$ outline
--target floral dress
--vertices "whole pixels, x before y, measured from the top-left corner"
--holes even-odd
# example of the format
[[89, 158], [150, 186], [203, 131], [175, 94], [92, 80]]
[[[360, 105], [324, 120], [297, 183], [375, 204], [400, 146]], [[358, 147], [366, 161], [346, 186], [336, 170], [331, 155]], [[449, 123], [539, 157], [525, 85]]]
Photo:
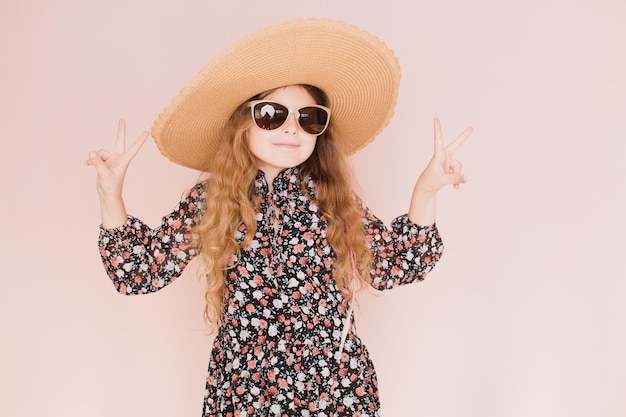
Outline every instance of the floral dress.
[[[213, 344], [206, 383], [203, 417], [315, 416], [319, 417], [350, 416], [370, 417], [379, 415], [379, 398], [376, 375], [371, 361], [352, 321], [342, 353], [339, 349], [346, 313], [341, 306], [343, 297], [334, 280], [332, 272], [334, 253], [326, 238], [326, 218], [319, 214], [312, 180], [305, 181], [308, 193], [301, 192], [302, 179], [295, 167], [282, 172], [274, 179], [272, 193], [261, 171], [255, 180], [256, 190], [262, 201], [257, 218], [257, 231], [250, 245], [242, 249], [236, 264], [227, 273], [221, 324]], [[116, 289], [123, 294], [140, 294], [158, 291], [176, 279], [197, 252], [190, 244], [192, 229], [201, 216], [205, 194], [203, 184], [197, 184], [159, 226], [152, 230], [139, 220], [129, 215], [126, 224], [114, 229], [101, 229], [99, 244], [103, 263]], [[435, 225], [424, 227], [412, 223], [406, 215], [396, 218], [389, 229], [362, 204], [362, 217], [368, 246], [374, 255], [371, 286], [380, 290], [422, 280], [440, 258], [443, 246]], [[236, 237], [242, 241], [247, 231], [242, 225]]]

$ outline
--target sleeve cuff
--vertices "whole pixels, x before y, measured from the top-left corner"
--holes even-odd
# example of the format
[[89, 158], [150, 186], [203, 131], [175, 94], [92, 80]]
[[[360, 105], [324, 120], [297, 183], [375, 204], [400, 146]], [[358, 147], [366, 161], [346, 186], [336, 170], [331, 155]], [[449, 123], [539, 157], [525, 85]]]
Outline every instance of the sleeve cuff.
[[138, 219], [130, 215], [127, 215], [127, 219], [125, 223], [119, 226], [112, 228], [104, 228], [102, 224], [99, 225], [100, 236], [103, 236], [119, 238], [124, 236], [131, 232], [131, 229], [135, 229], [132, 224]]
[[425, 226], [419, 225], [411, 221], [407, 213], [394, 219], [391, 223], [392, 229], [401, 235], [416, 236], [422, 233], [433, 232], [437, 232], [437, 227], [436, 223], [431, 224], [433, 225]]

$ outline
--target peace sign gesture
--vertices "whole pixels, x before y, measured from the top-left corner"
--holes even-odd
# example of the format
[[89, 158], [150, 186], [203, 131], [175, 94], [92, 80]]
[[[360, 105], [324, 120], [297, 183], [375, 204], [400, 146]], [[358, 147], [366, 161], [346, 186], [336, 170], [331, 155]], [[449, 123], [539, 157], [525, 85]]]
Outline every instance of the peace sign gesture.
[[415, 223], [426, 226], [435, 222], [436, 193], [446, 185], [453, 185], [455, 189], [459, 188], [461, 183], [467, 182], [466, 176], [461, 173], [462, 165], [458, 160], [453, 159], [453, 154], [458, 150], [473, 131], [472, 127], [468, 127], [450, 143], [444, 147], [444, 143], [440, 120], [435, 117], [434, 122], [434, 151], [433, 156], [416, 183], [413, 193], [409, 215], [410, 219]]
[[127, 216], [122, 196], [122, 192], [123, 184], [127, 169], [130, 163], [146, 141], [149, 135], [147, 131], [142, 133], [137, 140], [127, 148], [126, 145], [126, 123], [124, 119], [121, 119], [118, 124], [118, 128], [114, 152], [112, 153], [104, 149], [89, 153], [89, 159], [83, 163], [88, 166], [94, 166], [97, 172], [97, 190], [100, 197], [102, 213], [102, 223], [105, 228], [115, 227], [122, 224], [126, 221]]

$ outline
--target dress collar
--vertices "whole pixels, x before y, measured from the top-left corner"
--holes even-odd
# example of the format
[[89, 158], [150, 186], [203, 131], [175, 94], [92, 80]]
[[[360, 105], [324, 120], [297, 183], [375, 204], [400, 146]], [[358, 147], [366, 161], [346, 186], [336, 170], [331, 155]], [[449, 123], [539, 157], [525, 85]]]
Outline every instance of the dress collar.
[[[295, 194], [301, 194], [302, 184], [304, 180], [300, 171], [299, 167], [291, 167], [283, 170], [273, 179], [273, 189], [272, 194], [283, 197]], [[255, 180], [255, 186], [257, 194], [268, 196], [269, 191], [268, 183], [263, 171], [259, 170]], [[306, 184], [309, 192], [313, 194], [312, 180], [308, 180]]]

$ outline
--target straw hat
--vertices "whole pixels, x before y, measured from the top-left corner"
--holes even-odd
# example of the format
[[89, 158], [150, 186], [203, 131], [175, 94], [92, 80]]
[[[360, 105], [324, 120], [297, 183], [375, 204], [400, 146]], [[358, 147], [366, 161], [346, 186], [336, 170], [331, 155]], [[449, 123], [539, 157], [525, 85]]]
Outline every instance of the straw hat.
[[224, 140], [226, 123], [233, 112], [239, 105], [261, 92], [290, 84], [310, 84], [322, 89], [327, 95], [332, 113], [331, 122], [334, 126], [334, 134], [347, 154], [351, 154], [369, 144], [389, 122], [394, 112], [400, 79], [400, 67], [394, 54], [381, 40], [367, 32], [341, 21], [326, 19], [299, 19], [263, 28], [235, 41], [213, 57], [159, 115], [152, 128], [152, 135], [160, 151], [174, 163], [204, 171], [211, 171], [214, 155], [220, 141]]

